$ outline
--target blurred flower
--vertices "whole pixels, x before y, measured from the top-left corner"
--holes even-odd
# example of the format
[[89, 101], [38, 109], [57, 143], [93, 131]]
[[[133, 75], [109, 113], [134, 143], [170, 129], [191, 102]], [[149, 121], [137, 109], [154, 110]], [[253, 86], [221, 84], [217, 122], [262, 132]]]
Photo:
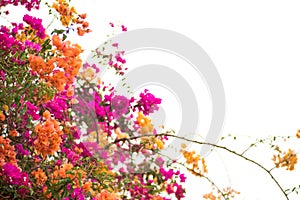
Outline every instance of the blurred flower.
[[129, 104], [129, 101], [125, 96], [117, 95], [113, 97], [111, 101], [112, 109], [112, 113], [115, 119], [119, 119], [122, 115], [127, 113]]

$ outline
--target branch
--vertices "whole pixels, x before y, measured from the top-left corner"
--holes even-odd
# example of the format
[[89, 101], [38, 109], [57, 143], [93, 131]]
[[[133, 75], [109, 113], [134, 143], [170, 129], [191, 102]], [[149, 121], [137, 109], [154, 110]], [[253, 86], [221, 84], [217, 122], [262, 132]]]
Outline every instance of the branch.
[[257, 139], [257, 141], [253, 143], [250, 144], [249, 147], [248, 147], [240, 154], [243, 155], [251, 149], [252, 147], [257, 146], [257, 144], [261, 143], [262, 144], [267, 141], [270, 140], [270, 141], [274, 141], [277, 139], [275, 138], [288, 139], [292, 137], [297, 137], [295, 136], [274, 136], [270, 137], [261, 139]]
[[175, 138], [198, 144], [203, 145], [207, 145], [221, 149], [222, 149], [237, 156], [246, 160], [257, 166], [267, 173], [275, 183], [278, 187], [287, 200], [289, 200], [288, 196], [282, 187], [272, 174], [270, 170], [267, 169], [263, 166], [257, 162], [237, 152], [227, 148], [227, 147], [214, 144], [206, 142], [202, 142], [194, 140], [189, 139], [187, 138], [165, 133], [161, 133], [159, 134], [145, 134], [128, 138], [124, 138], [115, 140], [114, 142], [109, 144], [106, 146], [107, 148], [112, 145], [117, 143], [123, 141], [123, 142], [132, 140], [140, 138], [154, 136], [152, 137], [166, 136]]

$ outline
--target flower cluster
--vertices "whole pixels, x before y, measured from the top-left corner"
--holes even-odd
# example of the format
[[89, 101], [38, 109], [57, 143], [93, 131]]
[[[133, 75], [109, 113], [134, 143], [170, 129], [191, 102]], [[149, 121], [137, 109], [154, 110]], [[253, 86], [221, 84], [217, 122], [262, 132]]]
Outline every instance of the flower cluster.
[[[0, 2], [0, 8], [3, 7], [4, 7], [11, 4], [11, 5], [15, 6], [22, 5], [20, 6], [25, 6], [25, 8], [29, 11], [31, 11], [33, 9], [39, 9], [40, 1], [41, 0], [21, 0], [23, 1], [15, 0], [3, 0], [1, 1]], [[7, 11], [4, 12], [7, 14], [9, 14], [9, 12]]]
[[15, 149], [14, 147], [10, 145], [11, 141], [9, 138], [3, 138], [1, 135], [0, 137], [0, 146], [1, 144], [0, 153], [0, 167], [4, 166], [5, 164], [9, 163], [13, 165], [17, 165], [17, 162]]
[[42, 20], [38, 18], [33, 17], [27, 14], [25, 16], [24, 14], [23, 21], [25, 22], [31, 26], [31, 28], [35, 30], [36, 32], [36, 36], [37, 36], [42, 39], [46, 38], [45, 29], [42, 24]]
[[2, 166], [2, 171], [1, 173], [5, 182], [13, 186], [17, 186], [17, 191], [23, 199], [25, 196], [25, 195], [29, 193], [29, 188], [32, 186], [30, 186], [28, 174], [25, 172], [21, 172], [19, 168], [14, 165], [10, 164], [11, 163], [6, 163], [6, 164]]
[[[52, 7], [60, 14], [60, 20], [63, 26], [67, 27], [72, 25], [72, 23], [74, 23], [78, 25], [77, 27], [77, 31], [78, 35], [82, 36], [86, 33], [92, 32], [91, 31], [89, 28], [88, 30], [89, 24], [86, 20], [85, 22], [86, 14], [77, 14], [77, 12], [75, 8], [74, 7], [70, 7], [70, 4], [65, 0], [57, 0], [53, 3]], [[67, 33], [69, 30], [70, 29], [67, 29]]]
[[24, 62], [19, 55], [19, 53], [25, 50], [25, 45], [15, 38], [12, 34], [11, 30], [8, 28], [4, 26], [0, 26], [0, 55], [2, 59], [11, 60], [9, 61], [15, 62], [19, 64], [24, 64]]
[[276, 168], [282, 167], [281, 168], [287, 167], [286, 168], [286, 170], [290, 170], [291, 171], [295, 169], [295, 164], [297, 163], [298, 157], [297, 159], [297, 155], [294, 150], [288, 149], [288, 151], [286, 152], [282, 152], [277, 146], [276, 150], [279, 152], [278, 154], [273, 156], [272, 160], [274, 161]]
[[[183, 155], [186, 160], [186, 163], [189, 165], [191, 165], [191, 168], [188, 169], [190, 172], [197, 176], [202, 176], [206, 173], [208, 172], [206, 164], [204, 158], [200, 158], [200, 156], [198, 153], [197, 155], [195, 151], [190, 151], [184, 150], [185, 146], [183, 145], [184, 148], [181, 151]], [[202, 169], [199, 166], [199, 162], [201, 159]]]
[[46, 60], [41, 56], [30, 54], [28, 59], [30, 68], [49, 84], [55, 87], [59, 92], [63, 91], [67, 87], [71, 87], [75, 80], [75, 77], [78, 73], [79, 69], [81, 66], [82, 62], [79, 56], [82, 51], [80, 46], [76, 44], [71, 45], [70, 41], [64, 42], [60, 39], [58, 35], [53, 35], [52, 40], [53, 46], [57, 48], [53, 51], [57, 52], [57, 56], [53, 56]]
[[161, 102], [161, 99], [155, 97], [153, 94], [149, 93], [147, 89], [145, 89], [143, 93], [140, 94], [140, 98], [138, 102], [137, 108], [141, 113], [142, 111], [144, 115], [148, 115], [153, 112], [158, 110], [158, 104], [162, 103]]
[[44, 157], [48, 155], [53, 155], [60, 147], [60, 145], [62, 141], [61, 137], [63, 134], [62, 130], [60, 129], [59, 124], [55, 119], [51, 119], [50, 112], [46, 110], [43, 114], [43, 117], [47, 120], [42, 124], [37, 124], [34, 129], [34, 133], [38, 136], [37, 137], [34, 141], [34, 146], [37, 152], [38, 153], [42, 154]]

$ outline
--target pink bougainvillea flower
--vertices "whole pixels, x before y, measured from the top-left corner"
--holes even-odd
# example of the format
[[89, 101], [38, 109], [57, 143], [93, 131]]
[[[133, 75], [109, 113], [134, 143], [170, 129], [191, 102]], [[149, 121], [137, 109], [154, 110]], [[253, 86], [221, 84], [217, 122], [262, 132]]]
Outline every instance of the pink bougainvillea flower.
[[13, 185], [29, 187], [29, 181], [28, 174], [25, 172], [21, 172], [19, 168], [14, 165], [10, 164], [11, 163], [7, 163], [2, 166], [2, 172], [1, 172], [7, 182], [8, 183]]
[[27, 14], [25, 14], [23, 18], [23, 21], [30, 25], [33, 29], [37, 31], [36, 34], [36, 35], [42, 39], [46, 38], [45, 29], [42, 24], [42, 19], [36, 18], [31, 16]]
[[0, 70], [0, 81], [4, 81], [5, 79], [5, 72], [2, 70]]
[[112, 46], [118, 48], [119, 44], [117, 43], [113, 43]]
[[20, 156], [24, 156], [29, 154], [29, 151], [28, 150], [24, 150], [23, 145], [18, 143], [18, 144], [15, 145], [15, 148]]
[[40, 119], [40, 115], [38, 114], [38, 110], [39, 111], [37, 107], [35, 106], [30, 102], [26, 102], [27, 109], [26, 113], [31, 116], [32, 116], [33, 121], [34, 120], [36, 120]]
[[163, 101], [159, 98], [156, 98], [153, 94], [149, 93], [147, 89], [145, 89], [144, 92], [140, 93], [140, 98], [137, 103], [139, 104], [136, 106], [141, 113], [142, 111], [144, 115], [148, 115], [153, 112], [158, 110], [159, 109], [158, 105], [162, 103], [160, 102]]
[[121, 25], [122, 31], [125, 32], [127, 31], [127, 27], [126, 27], [123, 25]]

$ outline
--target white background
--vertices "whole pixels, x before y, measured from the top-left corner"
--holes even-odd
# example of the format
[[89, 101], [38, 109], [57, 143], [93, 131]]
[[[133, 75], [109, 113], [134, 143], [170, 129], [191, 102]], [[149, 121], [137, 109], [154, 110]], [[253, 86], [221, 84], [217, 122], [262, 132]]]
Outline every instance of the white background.
[[[79, 12], [87, 12], [90, 25], [93, 32], [83, 39], [77, 41], [86, 48], [93, 48], [107, 39], [106, 34], [111, 33], [108, 22], [119, 22], [126, 25], [129, 30], [144, 28], [162, 28], [172, 30], [185, 35], [199, 44], [208, 54], [216, 65], [225, 87], [226, 99], [226, 119], [222, 133], [226, 136], [229, 132], [234, 135], [243, 135], [263, 138], [272, 135], [295, 135], [296, 130], [300, 127], [300, 105], [299, 81], [300, 75], [300, 5], [300, 1], [254, 0], [250, 1], [232, 0], [189, 1], [165, 0], [154, 0], [150, 1], [134, 0], [127, 1], [121, 0], [73, 0]], [[207, 158], [208, 162], [209, 175], [222, 186], [231, 185], [242, 193], [238, 199], [284, 199], [279, 190], [268, 176], [255, 166], [237, 158], [219, 151], [219, 154], [212, 154]], [[202, 194], [209, 191], [209, 184], [189, 175], [187, 185], [187, 199], [192, 200], [202, 199]], [[263, 148], [258, 148], [251, 153], [252, 158], [256, 158], [270, 166], [270, 159], [272, 155]], [[299, 165], [291, 176], [285, 172], [278, 174], [281, 178], [286, 175], [283, 184], [300, 183]], [[242, 145], [246, 144], [228, 140], [227, 145], [232, 148], [243, 149]], [[291, 197], [291, 199], [299, 199], [299, 197]], [[229, 182], [228, 175], [232, 178]]]

